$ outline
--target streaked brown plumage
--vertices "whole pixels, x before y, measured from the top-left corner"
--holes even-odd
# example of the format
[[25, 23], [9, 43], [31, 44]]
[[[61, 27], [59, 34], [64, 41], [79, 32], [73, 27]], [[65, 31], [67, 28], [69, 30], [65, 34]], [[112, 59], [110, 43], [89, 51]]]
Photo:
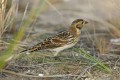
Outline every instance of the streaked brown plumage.
[[30, 48], [26, 50], [20, 51], [23, 52], [27, 52], [25, 51], [32, 52], [45, 49], [52, 50], [56, 52], [55, 55], [55, 56], [61, 51], [68, 48], [72, 47], [79, 41], [80, 35], [81, 30], [84, 25], [84, 24], [88, 23], [88, 22], [82, 19], [77, 19], [73, 21], [68, 31], [61, 32], [52, 37], [50, 37], [46, 39], [42, 42], [41, 42]]

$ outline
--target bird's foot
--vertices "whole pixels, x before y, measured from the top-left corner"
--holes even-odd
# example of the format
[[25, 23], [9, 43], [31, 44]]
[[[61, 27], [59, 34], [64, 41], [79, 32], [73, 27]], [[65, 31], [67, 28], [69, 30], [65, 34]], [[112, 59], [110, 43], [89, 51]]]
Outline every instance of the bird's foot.
[[61, 61], [60, 57], [58, 56], [47, 56], [44, 58], [47, 58], [53, 60], [57, 60]]
[[57, 60], [61, 61], [60, 56], [55, 56], [53, 57], [56, 61]]

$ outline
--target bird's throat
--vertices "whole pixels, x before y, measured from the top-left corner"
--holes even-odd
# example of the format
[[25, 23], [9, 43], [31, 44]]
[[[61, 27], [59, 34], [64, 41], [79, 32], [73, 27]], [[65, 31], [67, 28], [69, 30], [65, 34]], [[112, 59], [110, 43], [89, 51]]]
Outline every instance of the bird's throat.
[[79, 36], [81, 31], [81, 30], [78, 29], [74, 27], [70, 27], [69, 31], [72, 35], [77, 36]]

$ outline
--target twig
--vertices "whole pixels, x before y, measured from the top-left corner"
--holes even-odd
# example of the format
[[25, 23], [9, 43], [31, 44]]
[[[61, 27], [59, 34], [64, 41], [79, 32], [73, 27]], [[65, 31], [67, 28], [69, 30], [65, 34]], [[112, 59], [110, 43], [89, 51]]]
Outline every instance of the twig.
[[46, 2], [46, 4], [47, 2], [49, 6], [50, 5], [62, 18], [63, 16], [63, 14], [54, 6], [47, 0], [45, 0]]
[[46, 76], [42, 75], [44, 76], [39, 76], [27, 75], [22, 73], [18, 73], [11, 71], [6, 70], [2, 70], [2, 72], [11, 74], [20, 76], [27, 77], [42, 78], [46, 78], [47, 77], [51, 78], [56, 77], [68, 77], [66, 76], [72, 77], [76, 77], [80, 75], [78, 75], [66, 74], [53, 75], [44, 75]]
[[[39, 67], [43, 65], [50, 64], [60, 64], [64, 62], [50, 62], [48, 63], [44, 63], [36, 65], [26, 66], [13, 65], [13, 66], [26, 68], [30, 68], [31, 66], [31, 68], [35, 67]], [[12, 66], [11, 64], [10, 66]]]
[[73, 80], [79, 80], [88, 70], [89, 69], [90, 69], [96, 65], [98, 64], [95, 64], [91, 66], [86, 68], [81, 74], [80, 72], [80, 75], [75, 79]]
[[116, 69], [117, 64], [120, 59], [120, 56], [119, 58], [115, 63], [114, 69]]

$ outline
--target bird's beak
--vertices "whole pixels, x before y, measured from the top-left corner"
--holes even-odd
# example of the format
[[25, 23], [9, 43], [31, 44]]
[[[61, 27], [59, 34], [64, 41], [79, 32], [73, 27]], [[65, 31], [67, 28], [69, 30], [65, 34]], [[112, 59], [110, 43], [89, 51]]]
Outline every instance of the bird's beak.
[[85, 25], [86, 24], [89, 22], [85, 21]]

